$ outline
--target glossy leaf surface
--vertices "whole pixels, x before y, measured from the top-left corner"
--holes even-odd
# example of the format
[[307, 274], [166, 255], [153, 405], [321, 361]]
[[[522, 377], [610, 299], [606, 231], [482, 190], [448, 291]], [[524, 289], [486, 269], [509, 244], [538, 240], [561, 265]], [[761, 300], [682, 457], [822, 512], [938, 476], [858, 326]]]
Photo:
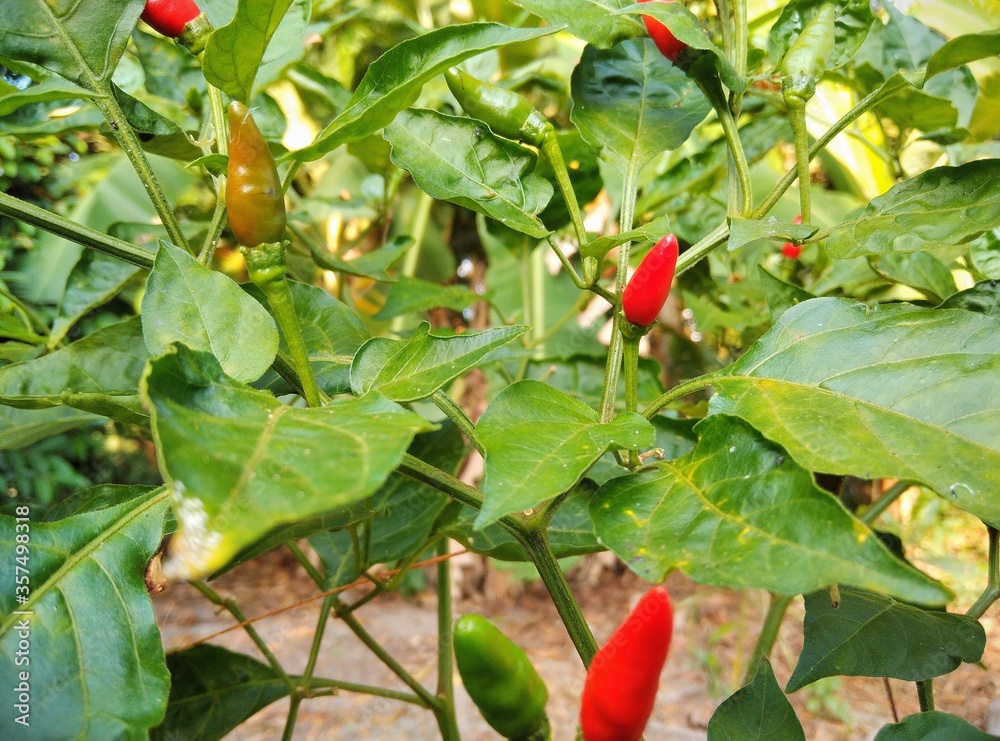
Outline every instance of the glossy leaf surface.
[[396, 166], [408, 171], [422, 190], [437, 199], [446, 200], [482, 213], [503, 223], [507, 227], [534, 237], [543, 237], [549, 232], [538, 216], [552, 197], [552, 187], [548, 181], [533, 173], [536, 162], [536, 154], [518, 144], [492, 134], [486, 125], [470, 118], [449, 116], [429, 110], [413, 109], [399, 113], [385, 132], [385, 138], [392, 146], [392, 161]]
[[805, 734], [793, 708], [778, 684], [769, 661], [764, 658], [760, 663], [752, 681], [737, 691], [719, 705], [708, 724], [708, 741], [771, 741], [779, 739], [783, 741], [805, 741]]
[[477, 434], [485, 449], [486, 471], [482, 489], [486, 501], [475, 524], [482, 526], [512, 512], [528, 509], [571, 489], [611, 446], [634, 450], [653, 444], [654, 432], [651, 423], [634, 413], [622, 413], [608, 424], [601, 424], [597, 413], [581, 402], [537, 381], [525, 380], [509, 386], [500, 393], [479, 420]]
[[151, 355], [156, 356], [168, 351], [173, 343], [180, 342], [195, 350], [210, 352], [219, 360], [225, 372], [238, 380], [253, 381], [260, 377], [273, 362], [278, 346], [278, 332], [274, 321], [263, 307], [242, 290], [240, 286], [227, 276], [202, 266], [196, 259], [177, 247], [161, 241], [154, 267], [148, 279], [141, 310], [143, 331], [146, 345]]
[[712, 409], [742, 417], [785, 448], [797, 462], [811, 470], [870, 478], [889, 477], [923, 482], [956, 505], [989, 522], [1000, 523], [1000, 503], [994, 494], [1000, 487], [1000, 326], [996, 318], [960, 310], [939, 311], [900, 304], [871, 308], [848, 300], [823, 298], [807, 301], [788, 310], [737, 362], [715, 375]]
[[[24, 604], [15, 603], [16, 546], [14, 517], [0, 516], [0, 544], [7, 556], [0, 564], [0, 576], [9, 586], [0, 597], [0, 675], [11, 681], [25, 668], [30, 672], [30, 730], [32, 738], [78, 738], [99, 741], [115, 738], [140, 738], [163, 718], [169, 685], [161, 640], [144, 580], [147, 564], [160, 545], [168, 495], [161, 491], [119, 505], [49, 523], [30, 522], [30, 596]], [[0, 722], [5, 737], [16, 738], [22, 727], [14, 724], [13, 708], [8, 708]], [[22, 621], [27, 621], [30, 665], [15, 663], [20, 639], [25, 637]], [[18, 616], [15, 611], [32, 613]]]
[[630, 172], [637, 173], [653, 158], [684, 143], [694, 128], [711, 109], [704, 96], [682, 71], [665, 62], [655, 44], [649, 39], [627, 40], [607, 51], [588, 46], [572, 76], [572, 94], [574, 102], [572, 118], [586, 141], [623, 176]]
[[599, 538], [642, 577], [659, 583], [675, 567], [702, 583], [741, 588], [761, 588], [785, 594], [805, 593], [834, 583], [853, 584], [893, 594], [920, 603], [941, 605], [951, 597], [943, 586], [894, 558], [866, 526], [852, 517], [834, 497], [816, 487], [809, 472], [799, 467], [779, 448], [744, 423], [729, 417], [711, 416], [695, 427], [701, 438], [692, 453], [670, 462], [659, 462], [636, 473], [616, 478], [603, 485], [592, 501], [591, 512]]
[[785, 691], [793, 692], [821, 678], [835, 675], [885, 677], [913, 681], [924, 680], [950, 673], [964, 662], [976, 663], [982, 656], [987, 638], [980, 622], [965, 615], [923, 610], [885, 596], [842, 586], [840, 607], [832, 608], [828, 592], [818, 592], [805, 596], [804, 647]]
[[396, 114], [412, 105], [419, 94], [423, 84], [449, 67], [482, 52], [549, 34], [554, 29], [516, 29], [493, 23], [474, 23], [443, 27], [397, 44], [370, 65], [360, 83], [341, 113], [320, 133], [312, 144], [291, 154], [294, 158], [304, 162], [314, 160], [344, 143], [364, 138], [391, 123]]
[[400, 460], [414, 434], [430, 426], [421, 418], [378, 396], [333, 402], [322, 408], [306, 409], [283, 406], [271, 395], [253, 389], [225, 376], [213, 356], [177, 345], [175, 351], [154, 361], [144, 383], [144, 397], [152, 410], [153, 428], [162, 473], [173, 488], [175, 508], [180, 525], [163, 568], [170, 578], [194, 578], [220, 568], [239, 551], [265, 535], [270, 529], [359, 501], [379, 487]]
[[957, 167], [938, 167], [924, 172], [891, 188], [888, 192], [872, 200], [862, 213], [835, 226], [821, 241], [831, 256], [842, 259], [862, 255], [875, 255], [912, 252], [945, 245], [961, 244], [990, 229], [1000, 226], [1000, 159], [977, 160]]
[[525, 332], [525, 327], [499, 327], [476, 333], [463, 334], [450, 337], [437, 337], [430, 334], [430, 324], [422, 323], [413, 336], [404, 341], [381, 338], [370, 339], [357, 353], [351, 371], [351, 386], [355, 394], [360, 396], [373, 391], [391, 400], [405, 402], [425, 398], [474, 367], [493, 350], [510, 342]]

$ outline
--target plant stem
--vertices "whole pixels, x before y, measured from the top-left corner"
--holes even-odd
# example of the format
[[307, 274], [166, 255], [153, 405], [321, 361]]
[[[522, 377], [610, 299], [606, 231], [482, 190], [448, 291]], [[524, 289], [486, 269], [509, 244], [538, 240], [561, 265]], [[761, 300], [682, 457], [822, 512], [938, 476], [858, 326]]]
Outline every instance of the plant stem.
[[224, 598], [201, 580], [194, 580], [189, 582], [211, 602], [227, 611], [241, 624], [248, 635], [266, 659], [272, 668], [282, 679], [293, 695], [296, 691], [296, 686], [281, 664], [251, 623], [250, 624], [234, 599]]
[[525, 548], [550, 596], [585, 667], [589, 667], [598, 648], [596, 641], [584, 616], [569, 587], [562, 570], [554, 554], [544, 529], [540, 527], [529, 531], [525, 537], [519, 539]]
[[141, 268], [152, 269], [156, 253], [138, 247], [85, 226], [4, 193], [0, 191], [0, 213], [70, 240], [81, 245], [101, 252]]
[[95, 99], [94, 102], [110, 125], [120, 146], [132, 164], [157, 213], [169, 237], [174, 244], [190, 252], [190, 247], [162, 190], [157, 177], [150, 164], [139, 140], [114, 96], [109, 90], [108, 96]]
[[[553, 600], [568, 633], [584, 663], [588, 665], [597, 649], [596, 642], [555, 558], [542, 523], [550, 512], [546, 509], [546, 517], [535, 520], [535, 526], [529, 526], [522, 516], [507, 516], [499, 519], [499, 524], [512, 534], [526, 550]], [[403, 462], [397, 467], [397, 471], [440, 491], [478, 511], [482, 506], [482, 494], [463, 482], [408, 454], [404, 454]]]
[[[405, 277], [414, 277], [417, 271], [424, 239], [429, 221], [434, 199], [425, 192], [420, 191], [417, 203], [410, 226], [410, 235], [414, 242], [406, 254], [400, 269], [400, 276]], [[406, 319], [403, 315], [393, 319], [390, 326], [392, 332], [398, 334], [406, 325]]]
[[768, 612], [766, 614], [756, 643], [750, 655], [744, 676], [743, 685], [747, 684], [752, 680], [761, 659], [769, 656], [777, 638], [785, 614], [792, 600], [792, 597], [771, 592]]
[[979, 620], [1000, 596], [1000, 537], [997, 529], [987, 525], [989, 542], [988, 563], [988, 585], [982, 594], [968, 611], [967, 615]]
[[787, 97], [786, 101], [788, 105], [789, 121], [793, 132], [800, 205], [800, 211], [803, 223], [807, 224], [811, 223], [810, 177], [809, 170], [810, 155], [808, 141], [808, 132], [805, 117], [805, 101], [794, 97]]
[[870, 526], [880, 515], [908, 489], [912, 486], [911, 482], [904, 480], [900, 480], [889, 489], [885, 491], [882, 495], [864, 510], [859, 517], [860, 521]]
[[[860, 101], [817, 140], [809, 150], [809, 161], [829, 144], [835, 137], [866, 112], [873, 108], [886, 99], [894, 95], [905, 87], [897, 87], [889, 89], [884, 85]], [[761, 204], [753, 211], [752, 218], [759, 219], [766, 215], [774, 206], [791, 185], [797, 176], [797, 169], [792, 169], [783, 176]]]
[[[543, 140], [541, 150], [551, 165], [571, 219], [572, 225], [577, 238], [578, 247], [581, 252], [588, 240], [580, 207], [575, 194], [556, 133], [553, 129], [546, 134]], [[584, 263], [584, 282], [591, 283], [596, 278], [596, 259], [588, 262], [585, 258]]]
[[374, 686], [322, 678], [312, 678], [311, 683], [312, 688], [323, 687], [387, 698], [427, 708], [427, 704], [420, 698], [409, 693]]
[[545, 269], [544, 262], [545, 250], [540, 246], [536, 246], [531, 252], [530, 258], [531, 276], [530, 282], [532, 293], [531, 306], [533, 313], [531, 319], [530, 334], [535, 358], [544, 358], [544, 344], [542, 340], [545, 330]]
[[437, 699], [399, 663], [360, 623], [336, 595], [331, 595], [333, 599], [333, 609], [336, 614], [368, 649], [406, 685], [431, 708], [437, 708]]
[[[614, 415], [618, 382], [620, 375], [623, 353], [623, 342], [620, 313], [616, 311], [614, 315], [611, 338], [606, 365], [599, 410], [601, 423], [610, 422]], [[624, 179], [619, 224], [619, 231], [624, 232], [631, 231], [633, 227], [638, 175], [637, 165], [634, 158], [629, 162], [628, 170]], [[631, 242], [625, 242], [619, 246], [619, 250], [615, 286], [615, 294], [620, 297], [626, 284], [628, 272]]]
[[651, 419], [663, 409], [676, 399], [680, 398], [712, 384], [712, 375], [707, 375], [688, 380], [675, 386], [663, 394], [651, 403], [642, 413], [647, 419]]
[[[216, 194], [216, 203], [210, 224], [198, 258], [200, 263], [207, 266], [211, 265], [218, 242], [219, 237], [224, 227], [227, 215], [226, 206], [226, 190], [227, 176], [223, 174], [215, 178]], [[219, 154], [228, 155], [228, 132], [226, 114], [223, 103], [221, 93], [215, 86], [208, 84], [207, 90], [216, 145], [216, 149]]]
[[[459, 741], [460, 737], [458, 729], [454, 704], [452, 625], [452, 609], [450, 567], [450, 560], [444, 557], [437, 565], [438, 619], [438, 652], [437, 703], [435, 714], [443, 741]], [[449, 540], [443, 537], [437, 542], [436, 555], [447, 556], [449, 551]]]
[[293, 694], [290, 699], [290, 704], [285, 724], [282, 735], [282, 741], [292, 741], [299, 708], [302, 698], [299, 694]]
[[727, 240], [729, 236], [729, 227], [727, 223], [723, 223], [679, 256], [675, 272], [675, 278], [690, 269], [705, 256]]
[[[638, 399], [638, 362], [640, 337], [628, 336], [623, 341], [623, 368], [625, 388], [625, 397], [626, 411], [634, 413], [637, 411]], [[638, 451], [629, 449], [628, 458], [630, 467], [634, 469], [640, 465]]]
[[920, 708], [920, 712], [924, 713], [934, 711], [933, 680], [929, 679], [916, 682], [918, 698]]
[[440, 389], [431, 396], [431, 400], [465, 436], [481, 455], [485, 452], [477, 437], [474, 424], [461, 407], [448, 393]]
[[739, 135], [739, 130], [720, 82], [714, 74], [697, 75], [693, 78], [703, 92], [717, 114], [737, 173], [741, 192], [741, 208], [738, 215], [747, 216], [753, 208], [752, 182], [750, 176], [748, 163]]
[[287, 267], [284, 257], [285, 243], [265, 243], [251, 249], [243, 249], [251, 280], [264, 294], [289, 349], [293, 366], [298, 374], [308, 407], [321, 407], [321, 397], [303, 337], [287, 280]]

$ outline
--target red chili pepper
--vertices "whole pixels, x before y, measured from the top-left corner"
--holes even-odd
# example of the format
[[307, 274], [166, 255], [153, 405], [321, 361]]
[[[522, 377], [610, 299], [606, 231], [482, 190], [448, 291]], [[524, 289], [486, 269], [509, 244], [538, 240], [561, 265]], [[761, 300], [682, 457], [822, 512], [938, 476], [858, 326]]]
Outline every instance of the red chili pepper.
[[666, 660], [672, 633], [673, 615], [669, 595], [663, 587], [654, 587], [642, 597], [634, 609], [595, 656], [589, 668], [583, 692], [580, 722], [584, 741], [638, 741], [652, 712], [662, 669]]
[[678, 243], [674, 234], [668, 234], [659, 241], [643, 258], [622, 294], [622, 308], [626, 319], [633, 324], [645, 326], [653, 323], [663, 306], [669, 293], [678, 257]]
[[[672, 62], [676, 62], [679, 56], [688, 48], [687, 44], [678, 40], [667, 27], [657, 20], [648, 16], [643, 16], [643, 20], [649, 35], [663, 55]], [[639, 0], [640, 3], [655, 1], [663, 1], [669, 2], [673, 0]]]
[[[802, 248], [800, 245], [796, 245], [790, 242], [785, 242], [781, 251], [784, 257], [790, 260], [797, 260], [802, 252]], [[799, 225], [803, 223], [802, 215], [800, 213], [794, 220], [795, 224]]]
[[142, 20], [163, 35], [172, 38], [176, 38], [182, 35], [187, 24], [197, 18], [202, 12], [193, 0], [147, 0], [142, 16]]

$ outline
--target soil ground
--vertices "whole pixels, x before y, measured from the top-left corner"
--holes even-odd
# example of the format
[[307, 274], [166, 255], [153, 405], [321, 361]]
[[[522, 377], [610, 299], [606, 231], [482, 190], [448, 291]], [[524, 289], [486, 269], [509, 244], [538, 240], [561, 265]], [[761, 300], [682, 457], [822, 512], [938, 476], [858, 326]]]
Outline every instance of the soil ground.
[[[644, 738], [648, 741], [696, 741], [705, 739], [705, 728], [716, 706], [741, 684], [743, 666], [766, 607], [766, 594], [702, 587], [675, 573], [667, 582], [676, 610], [675, 636], [653, 717]], [[573, 741], [584, 671], [547, 594], [539, 584], [514, 584], [489, 598], [481, 592], [456, 599], [455, 616], [474, 611], [491, 618], [528, 652], [550, 689], [549, 713], [556, 741]], [[432, 714], [414, 705], [346, 692], [336, 696], [311, 699], [302, 703], [294, 737], [298, 741], [354, 739], [432, 740], [440, 737]], [[810, 741], [867, 741], [893, 716], [882, 679], [838, 677], [801, 690], [789, 697]], [[358, 619], [405, 668], [426, 686], [433, 687], [436, 674], [436, 620], [434, 591], [407, 598], [394, 594], [383, 595], [359, 610]], [[244, 565], [212, 583], [218, 592], [236, 598], [248, 618], [316, 594], [314, 585], [290, 558], [278, 552]], [[937, 709], [963, 716], [979, 728], [985, 728], [989, 702], [1000, 693], [1000, 675], [991, 668], [1000, 665], [1000, 612], [995, 606], [983, 619], [989, 642], [982, 666], [965, 665], [934, 683]], [[599, 642], [603, 643], [647, 586], [630, 574], [611, 569], [577, 568], [569, 572], [570, 583]], [[166, 648], [180, 648], [233, 624], [233, 619], [203, 598], [193, 587], [177, 584], [153, 599]], [[363, 646], [340, 620], [329, 621], [316, 672], [318, 676], [403, 690], [405, 686]], [[290, 673], [303, 671], [318, 615], [318, 600], [255, 622], [258, 631]], [[802, 644], [802, 602], [798, 599], [787, 614], [772, 659], [777, 679], [784, 687]], [[289, 701], [283, 700], [264, 709], [227, 737], [234, 740], [271, 741], [281, 737]], [[494, 741], [499, 737], [485, 725], [455, 677], [459, 727], [464, 741]], [[914, 684], [891, 680], [891, 691], [900, 717], [918, 710]], [[243, 630], [232, 630], [212, 642], [261, 658]]]

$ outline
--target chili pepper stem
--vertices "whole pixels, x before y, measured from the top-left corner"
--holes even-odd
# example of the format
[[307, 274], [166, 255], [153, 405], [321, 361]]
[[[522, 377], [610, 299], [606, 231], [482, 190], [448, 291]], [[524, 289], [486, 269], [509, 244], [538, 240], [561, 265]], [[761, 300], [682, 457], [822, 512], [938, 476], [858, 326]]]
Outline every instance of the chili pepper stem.
[[800, 204], [800, 211], [803, 222], [807, 224], [811, 223], [811, 206], [809, 165], [810, 155], [805, 113], [805, 101], [793, 96], [787, 96], [786, 101], [788, 106], [789, 120], [793, 132]]
[[0, 191], [0, 213], [70, 240], [85, 247], [96, 250], [127, 263], [146, 269], [152, 269], [155, 257], [153, 252], [135, 246], [129, 243], [72, 221], [54, 213], [4, 193]]
[[739, 215], [745, 217], [753, 210], [752, 182], [750, 176], [748, 164], [739, 135], [739, 130], [720, 82], [715, 75], [705, 75], [697, 74], [692, 77], [703, 92], [717, 114], [734, 163], [740, 186], [742, 207]]
[[771, 592], [768, 612], [766, 614], [755, 646], [749, 657], [748, 663], [744, 675], [743, 685], [748, 684], [753, 678], [760, 660], [765, 657], [769, 657], [775, 643], [786, 612], [791, 602], [792, 597]]
[[[453, 670], [452, 603], [451, 594], [450, 559], [444, 557], [437, 563], [438, 631], [438, 650], [437, 703], [434, 712], [443, 741], [460, 741], [460, 735], [458, 730], [454, 703]], [[449, 551], [449, 539], [443, 536], [436, 545], [436, 556], [447, 556]]]
[[[225, 226], [227, 214], [226, 205], [226, 188], [227, 178], [224, 174], [215, 178], [217, 200], [211, 221], [198, 258], [200, 263], [207, 266], [211, 265], [220, 235]], [[226, 113], [220, 90], [208, 83], [207, 90], [217, 152], [228, 156], [228, 143], [229, 139], [226, 121]]]
[[110, 94], [104, 97], [95, 98], [94, 102], [110, 125], [114, 133], [114, 137], [130, 161], [150, 199], [170, 240], [177, 246], [190, 253], [191, 249], [181, 229], [156, 175], [135, 132], [114, 96]]
[[978, 620], [992, 605], [1000, 596], [1000, 531], [993, 527], [987, 526], [989, 543], [988, 548], [988, 579], [987, 586], [982, 594], [968, 611], [967, 615]]
[[[552, 166], [557, 182], [568, 210], [581, 252], [584, 246], [588, 241], [580, 207], [568, 173], [563, 154], [554, 130], [550, 129], [544, 137], [541, 150]], [[583, 279], [585, 284], [590, 285], [596, 280], [597, 262], [594, 258], [583, 258], [584, 275]]]
[[[636, 412], [638, 401], [638, 362], [640, 337], [624, 337], [623, 344], [623, 371], [625, 387], [626, 412]], [[639, 467], [640, 462], [637, 450], [629, 450], [628, 455], [629, 466], [634, 469]]]
[[935, 707], [933, 691], [933, 680], [929, 679], [916, 682], [917, 693], [920, 708], [920, 712], [924, 713], [934, 711]]
[[[621, 333], [622, 319], [618, 311], [613, 317], [612, 335], [606, 365], [599, 410], [601, 423], [607, 423], [613, 418], [619, 377], [621, 370], [623, 342]], [[619, 230], [625, 232], [633, 229], [638, 174], [634, 158], [630, 162], [623, 184], [623, 192], [619, 221]], [[628, 272], [631, 242], [624, 242], [619, 248], [615, 287], [615, 294], [620, 297], [625, 288]]]
[[544, 528], [537, 528], [519, 538], [536, 568], [543, 583], [548, 591], [570, 637], [585, 667], [588, 667], [597, 651], [597, 643], [583, 614], [571, 591], [560, 566], [552, 550]]
[[293, 365], [298, 375], [307, 404], [311, 407], [321, 407], [321, 397], [302, 334], [287, 282], [287, 267], [284, 256], [285, 243], [262, 243], [254, 248], [244, 250], [250, 279], [263, 292], [289, 348]]

